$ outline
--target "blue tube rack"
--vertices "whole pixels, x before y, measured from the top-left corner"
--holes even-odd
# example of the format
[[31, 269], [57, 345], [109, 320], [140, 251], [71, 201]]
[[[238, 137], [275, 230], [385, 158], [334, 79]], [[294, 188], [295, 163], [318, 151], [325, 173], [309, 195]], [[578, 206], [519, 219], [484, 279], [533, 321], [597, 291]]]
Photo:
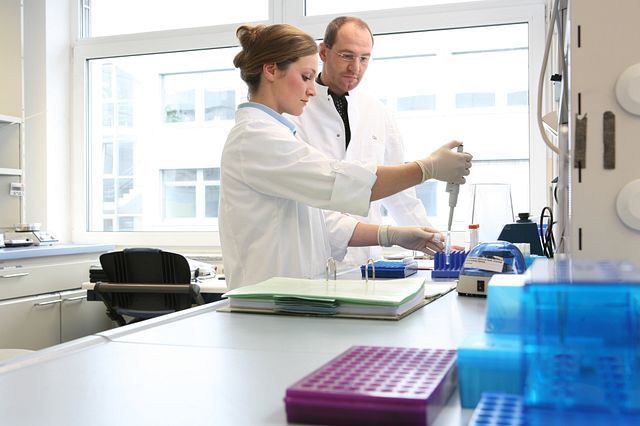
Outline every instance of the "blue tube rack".
[[[627, 262], [564, 259], [537, 260], [524, 276], [497, 276], [489, 284], [485, 333], [468, 337], [458, 349], [459, 386], [462, 406], [468, 408], [475, 406], [484, 392], [515, 394], [523, 401], [526, 424], [530, 426], [556, 424], [565, 426], [582, 425], [640, 425], [640, 294], [640, 269]], [[500, 376], [493, 377], [499, 369]]]
[[450, 252], [449, 263], [446, 262], [446, 254], [443, 252], [436, 252], [434, 256], [434, 266], [431, 275], [432, 278], [458, 278], [467, 255], [467, 252], [463, 250], [455, 250]]
[[601, 426], [636, 426], [640, 420], [637, 416], [630, 414], [617, 413], [613, 414], [589, 410], [581, 411], [562, 411], [546, 408], [528, 406], [520, 395], [514, 394], [486, 392], [482, 394], [482, 398], [475, 409], [467, 426]]

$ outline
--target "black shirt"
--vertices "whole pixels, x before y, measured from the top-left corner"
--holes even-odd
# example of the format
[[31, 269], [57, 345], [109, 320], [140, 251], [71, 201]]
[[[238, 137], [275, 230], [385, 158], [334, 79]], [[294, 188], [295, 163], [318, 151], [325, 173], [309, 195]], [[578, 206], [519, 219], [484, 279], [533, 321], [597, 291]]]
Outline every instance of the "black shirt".
[[[337, 111], [342, 119], [345, 127], [345, 140], [346, 142], [345, 151], [348, 146], [351, 138], [351, 134], [348, 116], [348, 104], [346, 96], [348, 96], [348, 92], [341, 96], [337, 95], [329, 89], [328, 92], [332, 98]], [[320, 79], [320, 75], [319, 73], [315, 81], [319, 84], [324, 86]]]

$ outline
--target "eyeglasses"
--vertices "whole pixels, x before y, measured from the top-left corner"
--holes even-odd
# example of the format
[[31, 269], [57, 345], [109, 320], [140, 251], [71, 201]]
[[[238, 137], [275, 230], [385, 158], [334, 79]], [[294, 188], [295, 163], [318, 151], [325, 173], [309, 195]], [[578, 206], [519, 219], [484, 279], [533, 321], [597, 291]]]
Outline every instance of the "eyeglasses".
[[354, 62], [357, 59], [361, 65], [367, 65], [371, 57], [367, 56], [357, 56], [351, 53], [347, 53], [335, 52], [343, 61], [350, 63]]

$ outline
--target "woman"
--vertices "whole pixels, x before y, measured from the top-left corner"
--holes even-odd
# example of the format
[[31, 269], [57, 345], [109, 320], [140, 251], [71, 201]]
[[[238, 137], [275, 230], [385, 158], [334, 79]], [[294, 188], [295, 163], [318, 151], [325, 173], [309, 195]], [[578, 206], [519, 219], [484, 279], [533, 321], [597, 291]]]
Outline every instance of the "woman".
[[[366, 216], [370, 202], [393, 194], [431, 178], [461, 183], [469, 172], [471, 155], [450, 151], [461, 142], [450, 142], [425, 159], [397, 166], [380, 166], [330, 159], [306, 143], [296, 138], [294, 125], [281, 114], [300, 115], [310, 97], [315, 95], [314, 79], [317, 72], [317, 46], [313, 38], [297, 28], [286, 24], [242, 26], [236, 31], [243, 50], [233, 59], [248, 87], [249, 102], [239, 105], [236, 115], [236, 123], [229, 135], [222, 154], [221, 175], [220, 232], [228, 288], [233, 288], [256, 283], [274, 276], [318, 278], [324, 275], [326, 260], [333, 254], [321, 208]], [[443, 250], [442, 236], [430, 228], [398, 227], [359, 224], [354, 231], [350, 245], [400, 244], [404, 247], [426, 251]]]

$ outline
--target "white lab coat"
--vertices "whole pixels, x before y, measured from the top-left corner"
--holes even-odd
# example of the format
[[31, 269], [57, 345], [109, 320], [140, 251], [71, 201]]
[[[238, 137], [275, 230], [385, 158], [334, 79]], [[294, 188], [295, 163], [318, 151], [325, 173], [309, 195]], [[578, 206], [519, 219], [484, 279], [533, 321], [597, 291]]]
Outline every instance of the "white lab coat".
[[[404, 163], [404, 148], [400, 133], [390, 111], [378, 100], [367, 94], [356, 89], [350, 92], [347, 98], [351, 138], [348, 148], [345, 153], [345, 127], [328, 92], [328, 87], [320, 85], [316, 82], [316, 96], [311, 98], [302, 115], [298, 117], [286, 116], [296, 124], [299, 137], [332, 158], [350, 161], [356, 160], [386, 165], [395, 165]], [[338, 252], [340, 247], [346, 248], [358, 221], [366, 223], [382, 224], [381, 206], [384, 206], [398, 225], [415, 226], [430, 226], [423, 203], [417, 198], [414, 187], [371, 204], [371, 208], [367, 216], [350, 216], [333, 212], [325, 212], [332, 245]], [[381, 247], [350, 247], [342, 264], [349, 265], [359, 265], [365, 263], [369, 258], [376, 259], [382, 256]]]
[[296, 138], [287, 124], [287, 119], [262, 105], [244, 104], [236, 112], [236, 123], [230, 132], [223, 150], [221, 164], [221, 196], [219, 217], [221, 242], [228, 288], [234, 288], [259, 282], [274, 276], [317, 278], [324, 276], [327, 258], [332, 255], [322, 209], [329, 209], [364, 215], [368, 212], [372, 187], [376, 179], [376, 165], [338, 161], [327, 157], [314, 148]]

